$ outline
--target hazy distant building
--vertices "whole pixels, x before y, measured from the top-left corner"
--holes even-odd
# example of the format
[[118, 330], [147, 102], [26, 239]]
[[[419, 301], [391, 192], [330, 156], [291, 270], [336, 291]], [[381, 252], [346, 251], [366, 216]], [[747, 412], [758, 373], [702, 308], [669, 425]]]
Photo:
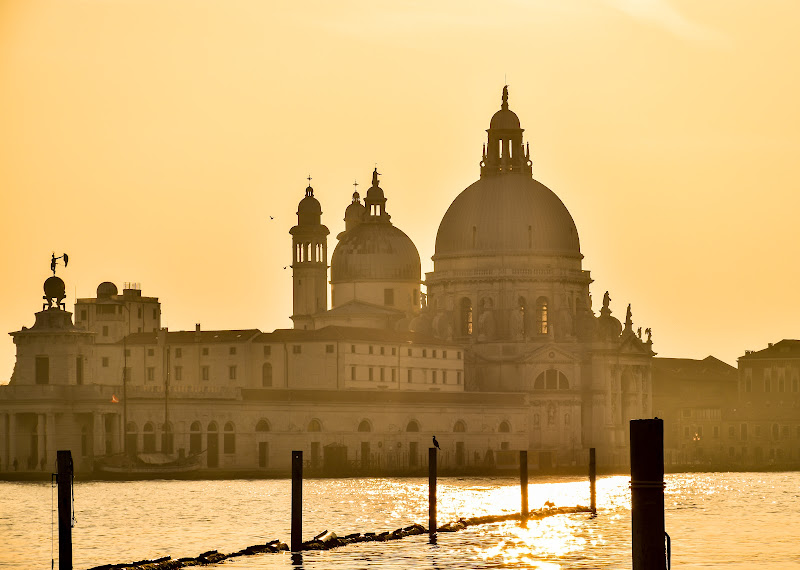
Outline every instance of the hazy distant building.
[[729, 432], [731, 453], [745, 465], [766, 465], [783, 466], [800, 464], [800, 340], [784, 339], [759, 351], [748, 351], [738, 359], [739, 371], [739, 402]]
[[321, 206], [309, 185], [298, 206], [298, 224], [292, 228], [293, 328], [266, 334], [251, 330], [169, 332], [160, 328], [160, 303], [129, 286], [120, 294], [111, 282], [99, 285], [96, 298], [76, 302], [76, 326], [58, 303], [37, 314], [36, 326], [13, 333], [18, 363], [9, 386], [1, 387], [0, 466], [51, 461], [57, 448], [73, 447], [79, 469], [89, 469], [94, 459], [121, 452], [187, 454], [203, 451], [206, 469], [257, 470], [286, 469], [291, 449], [305, 449], [312, 467], [376, 468], [405, 473], [418, 468], [433, 434], [443, 444], [443, 465], [456, 470], [510, 463], [512, 450], [527, 449], [534, 469], [584, 463], [586, 447], [597, 447], [600, 461], [613, 465], [627, 462], [628, 419], [652, 416], [651, 333], [635, 330], [629, 305], [624, 323], [613, 316], [608, 292], [597, 317], [592, 310], [589, 272], [583, 269], [577, 228], [563, 203], [553, 192], [532, 178], [532, 165], [518, 117], [508, 108], [508, 92], [504, 87], [501, 109], [492, 117], [480, 163], [480, 179], [457, 196], [441, 221], [435, 245], [434, 270], [422, 279], [419, 252], [410, 238], [392, 223], [377, 169], [364, 199], [356, 192], [344, 212], [345, 225], [332, 254], [328, 303], [327, 228], [323, 223]]
[[[653, 358], [653, 414], [664, 420], [664, 434], [665, 462], [669, 465], [707, 465], [711, 463], [720, 465], [733, 463], [740, 451], [730, 435], [731, 421], [738, 404], [738, 374], [736, 368], [710, 356], [702, 360], [677, 358]], [[733, 455], [729, 450], [735, 445]], [[735, 428], [738, 434], [738, 424]]]

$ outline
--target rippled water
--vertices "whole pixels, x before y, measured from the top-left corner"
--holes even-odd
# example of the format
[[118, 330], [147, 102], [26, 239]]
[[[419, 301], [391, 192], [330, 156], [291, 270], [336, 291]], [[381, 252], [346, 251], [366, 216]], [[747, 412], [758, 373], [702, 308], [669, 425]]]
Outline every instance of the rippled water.
[[[210, 549], [228, 552], [276, 538], [289, 542], [290, 480], [231, 481], [79, 482], [75, 483], [76, 526], [73, 531], [75, 569], [167, 555], [175, 557], [193, 556]], [[598, 479], [598, 517], [590, 520], [585, 514], [556, 516], [522, 525], [514, 522], [475, 526], [456, 533], [441, 533], [433, 546], [425, 535], [384, 543], [360, 543], [325, 552], [310, 552], [297, 559], [286, 553], [235, 558], [218, 566], [229, 569], [272, 568], [342, 569], [359, 568], [487, 569], [501, 568], [571, 569], [576, 568], [630, 568], [630, 500], [627, 477], [607, 477]], [[727, 473], [667, 475], [666, 525], [673, 542], [673, 563], [676, 568], [800, 568], [800, 473]], [[304, 484], [304, 526], [306, 539], [328, 528], [341, 535], [353, 532], [381, 532], [418, 522], [427, 526], [427, 479], [307, 480]], [[18, 569], [49, 568], [51, 557], [51, 488], [49, 484], [1, 482], [0, 487], [0, 567]], [[439, 523], [460, 517], [519, 511], [519, 486], [513, 478], [442, 478], [439, 482]], [[535, 509], [549, 499], [558, 505], [588, 504], [588, 484], [585, 479], [561, 477], [532, 480], [530, 487], [530, 506]]]

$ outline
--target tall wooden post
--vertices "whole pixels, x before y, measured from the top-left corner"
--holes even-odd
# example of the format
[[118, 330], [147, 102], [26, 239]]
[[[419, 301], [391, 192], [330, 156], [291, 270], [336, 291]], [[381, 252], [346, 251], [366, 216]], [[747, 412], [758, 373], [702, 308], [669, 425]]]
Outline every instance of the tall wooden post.
[[72, 570], [72, 496], [73, 464], [70, 450], [57, 450], [57, 484], [59, 535], [59, 570]]
[[294, 553], [300, 551], [302, 547], [302, 509], [303, 503], [302, 499], [303, 457], [303, 451], [292, 451], [292, 491], [291, 514], [291, 549]]
[[528, 461], [527, 450], [521, 450], [519, 459], [520, 467], [520, 477], [521, 499], [521, 514], [522, 518], [527, 518], [529, 513], [528, 502]]
[[663, 420], [659, 419], [630, 420], [631, 482], [632, 530], [632, 550], [633, 570], [666, 570], [664, 504]]
[[429, 533], [431, 536], [435, 535], [437, 527], [437, 448], [431, 447], [428, 454], [429, 470]]
[[589, 450], [589, 471], [590, 493], [590, 507], [592, 515], [596, 515], [596, 449], [592, 447]]

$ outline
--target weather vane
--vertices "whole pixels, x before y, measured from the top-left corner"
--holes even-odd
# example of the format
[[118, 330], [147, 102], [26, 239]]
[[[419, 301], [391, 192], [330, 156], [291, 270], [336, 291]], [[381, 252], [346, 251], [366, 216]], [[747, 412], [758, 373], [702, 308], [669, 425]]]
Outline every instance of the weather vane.
[[308, 182], [309, 180], [309, 185], [310, 185], [312, 178], [310, 174], [309, 175], [307, 178]]
[[58, 260], [63, 258], [64, 267], [68, 266], [68, 258], [69, 260], [68, 254], [64, 253], [62, 256], [56, 257], [53, 251], [50, 266], [53, 275], [55, 275]]

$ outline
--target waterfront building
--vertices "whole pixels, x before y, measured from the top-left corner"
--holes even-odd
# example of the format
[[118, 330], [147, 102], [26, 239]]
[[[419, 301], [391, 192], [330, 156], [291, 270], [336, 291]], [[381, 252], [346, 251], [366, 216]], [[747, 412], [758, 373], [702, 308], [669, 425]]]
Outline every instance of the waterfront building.
[[800, 466], [800, 340], [785, 339], [775, 343], [769, 343], [766, 349], [755, 351], [747, 351], [738, 360], [738, 386], [739, 402], [729, 430], [729, 450], [731, 455], [746, 465]]
[[729, 430], [738, 402], [738, 374], [736, 368], [711, 356], [701, 360], [684, 358], [653, 358], [653, 414], [664, 420], [664, 435], [665, 465], [686, 466], [728, 465], [733, 463], [729, 450], [730, 445]]
[[608, 291], [597, 316], [592, 309], [590, 273], [583, 268], [577, 228], [567, 208], [554, 192], [533, 178], [533, 166], [518, 116], [509, 108], [507, 88], [503, 88], [501, 108], [492, 116], [480, 162], [480, 179], [457, 195], [441, 221], [436, 239], [433, 270], [422, 279], [419, 252], [410, 238], [392, 222], [377, 168], [363, 201], [356, 191], [344, 211], [345, 230], [338, 235], [328, 268], [328, 229], [322, 222], [322, 208], [310, 185], [298, 205], [296, 225], [291, 230], [294, 329], [263, 333], [259, 330], [169, 331], [161, 327], [161, 306], [156, 297], [142, 297], [139, 286], [127, 285], [120, 295], [114, 283], [101, 283], [94, 298], [76, 300], [74, 325], [60, 298], [37, 315], [35, 326], [11, 333], [17, 348], [17, 365], [9, 385], [0, 387], [0, 468], [33, 469], [52, 462], [56, 449], [73, 448], [78, 472], [91, 470], [97, 459], [124, 452], [142, 457], [203, 454], [204, 470], [277, 472], [288, 469], [291, 449], [305, 449], [312, 470], [415, 473], [434, 434], [443, 445], [443, 468], [457, 471], [512, 466], [514, 450], [527, 449], [533, 470], [583, 465], [588, 447], [595, 447], [602, 465], [624, 465], [628, 459], [628, 420], [652, 416], [651, 330], [635, 329], [630, 304], [623, 323], [613, 315]]

